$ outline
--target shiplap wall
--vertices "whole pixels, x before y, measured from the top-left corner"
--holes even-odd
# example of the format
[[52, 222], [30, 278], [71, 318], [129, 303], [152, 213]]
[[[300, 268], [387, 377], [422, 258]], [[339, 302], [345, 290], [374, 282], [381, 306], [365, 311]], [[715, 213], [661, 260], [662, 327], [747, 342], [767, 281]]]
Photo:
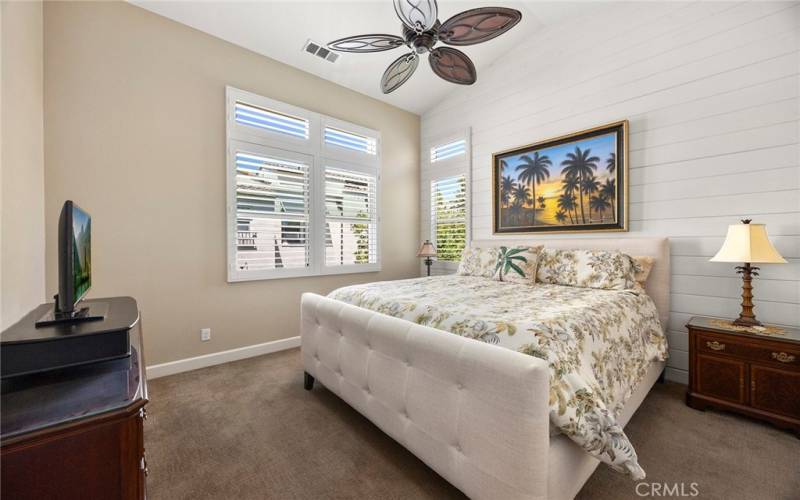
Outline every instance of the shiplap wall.
[[[671, 353], [667, 377], [684, 383], [687, 379], [688, 341], [684, 325], [693, 314], [735, 318], [739, 310], [740, 281], [730, 265], [707, 262], [723, 242], [727, 226], [746, 216], [766, 225], [773, 242], [789, 264], [764, 266], [754, 288], [759, 319], [778, 324], [800, 326], [800, 147], [798, 139], [800, 77], [800, 3], [665, 2], [661, 3], [621, 3], [596, 6], [565, 24], [550, 26], [479, 73], [477, 84], [459, 89], [422, 117], [422, 145], [449, 129], [472, 127], [471, 234], [474, 239], [492, 239], [491, 208], [491, 153], [625, 118], [630, 119], [630, 233], [617, 233], [622, 237], [661, 235], [670, 237], [672, 250], [671, 311], [668, 328]], [[423, 146], [422, 178], [431, 178], [433, 167], [425, 162]], [[429, 210], [423, 200], [423, 222]]]

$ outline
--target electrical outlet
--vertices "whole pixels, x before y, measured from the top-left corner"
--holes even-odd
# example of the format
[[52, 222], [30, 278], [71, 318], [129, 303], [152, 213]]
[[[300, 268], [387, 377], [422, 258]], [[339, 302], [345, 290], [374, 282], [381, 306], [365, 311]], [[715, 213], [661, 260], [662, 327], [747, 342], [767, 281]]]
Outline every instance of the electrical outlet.
[[211, 329], [209, 328], [201, 328], [200, 333], [201, 341], [209, 341], [211, 337]]

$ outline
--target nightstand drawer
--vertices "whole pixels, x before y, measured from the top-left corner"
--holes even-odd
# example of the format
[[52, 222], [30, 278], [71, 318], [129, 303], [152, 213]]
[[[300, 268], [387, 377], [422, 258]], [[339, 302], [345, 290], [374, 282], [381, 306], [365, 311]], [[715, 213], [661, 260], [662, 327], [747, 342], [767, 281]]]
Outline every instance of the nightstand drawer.
[[746, 385], [747, 375], [747, 363], [737, 360], [714, 356], [707, 356], [697, 354], [695, 367], [697, 392], [715, 398], [745, 405], [747, 401], [747, 389]]
[[768, 364], [785, 369], [800, 371], [800, 350], [778, 342], [768, 342], [761, 340], [749, 340], [729, 335], [712, 334], [703, 332], [697, 334], [696, 341], [697, 352], [712, 355], [722, 355], [733, 356], [751, 361]]

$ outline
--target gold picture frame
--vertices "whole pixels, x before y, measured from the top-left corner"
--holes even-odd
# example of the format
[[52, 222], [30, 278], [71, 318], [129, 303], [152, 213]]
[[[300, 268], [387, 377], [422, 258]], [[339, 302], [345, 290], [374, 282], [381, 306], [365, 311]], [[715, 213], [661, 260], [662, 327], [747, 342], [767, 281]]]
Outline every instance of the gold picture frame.
[[492, 155], [492, 218], [493, 234], [517, 234], [611, 232], [629, 231], [629, 157], [628, 142], [629, 120], [622, 120], [498, 152]]

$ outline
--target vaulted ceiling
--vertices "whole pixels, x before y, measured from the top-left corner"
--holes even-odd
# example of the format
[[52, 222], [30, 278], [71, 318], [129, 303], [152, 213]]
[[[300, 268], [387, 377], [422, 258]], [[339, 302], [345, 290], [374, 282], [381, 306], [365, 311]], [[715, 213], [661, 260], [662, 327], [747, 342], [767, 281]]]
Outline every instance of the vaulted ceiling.
[[[339, 1], [335, 0], [237, 2], [217, 1], [161, 1], [131, 0], [136, 5], [235, 44], [414, 113], [422, 114], [454, 89], [454, 85], [436, 77], [424, 59], [412, 78], [392, 94], [384, 95], [380, 89], [381, 76], [388, 65], [408, 49], [404, 47], [384, 52], [365, 54], [343, 53], [334, 64], [301, 50], [308, 39], [324, 44], [335, 39], [357, 34], [384, 33], [401, 35], [401, 23], [395, 13], [391, 0]], [[523, 13], [522, 21], [508, 33], [486, 43], [460, 48], [474, 61], [480, 79], [481, 72], [507, 51], [546, 26], [558, 23], [582, 7], [580, 3], [507, 0], [479, 1], [439, 0], [439, 20], [444, 21], [452, 15], [467, 9], [492, 5], [515, 8]]]

